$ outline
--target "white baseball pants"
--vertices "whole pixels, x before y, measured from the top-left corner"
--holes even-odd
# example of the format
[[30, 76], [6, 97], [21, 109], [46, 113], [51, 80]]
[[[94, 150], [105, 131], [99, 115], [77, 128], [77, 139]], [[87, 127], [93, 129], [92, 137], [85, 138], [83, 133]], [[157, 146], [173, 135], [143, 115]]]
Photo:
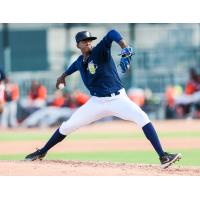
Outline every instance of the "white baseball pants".
[[115, 116], [124, 120], [128, 120], [134, 122], [140, 126], [141, 128], [151, 121], [149, 119], [145, 112], [143, 112], [141, 108], [129, 99], [124, 89], [120, 89], [120, 94], [115, 96], [109, 97], [97, 97], [93, 96], [89, 99], [87, 103], [82, 106], [75, 112], [73, 114], [70, 119], [62, 123], [59, 129], [60, 133], [64, 135], [67, 135], [79, 128], [86, 125], [98, 120], [104, 117], [113, 116]]

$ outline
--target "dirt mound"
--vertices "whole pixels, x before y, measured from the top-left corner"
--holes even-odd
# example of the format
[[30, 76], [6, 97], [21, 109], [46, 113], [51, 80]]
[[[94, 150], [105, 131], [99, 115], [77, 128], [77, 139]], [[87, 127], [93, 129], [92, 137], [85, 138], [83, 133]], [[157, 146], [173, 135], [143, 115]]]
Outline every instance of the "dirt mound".
[[35, 162], [21, 161], [0, 161], [0, 175], [13, 176], [28, 176], [26, 175], [33, 176], [139, 176], [186, 176], [184, 175], [196, 176], [200, 175], [200, 167], [182, 167], [172, 166], [167, 169], [161, 169], [159, 165], [134, 164], [116, 163], [93, 162], [71, 161], [39, 161]]

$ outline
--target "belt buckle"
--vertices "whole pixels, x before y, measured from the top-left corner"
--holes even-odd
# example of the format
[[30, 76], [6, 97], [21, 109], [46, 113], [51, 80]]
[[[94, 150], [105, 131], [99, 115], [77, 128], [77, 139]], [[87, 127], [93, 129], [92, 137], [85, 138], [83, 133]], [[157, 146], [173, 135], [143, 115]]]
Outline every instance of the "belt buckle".
[[111, 97], [115, 96], [115, 93], [111, 93]]

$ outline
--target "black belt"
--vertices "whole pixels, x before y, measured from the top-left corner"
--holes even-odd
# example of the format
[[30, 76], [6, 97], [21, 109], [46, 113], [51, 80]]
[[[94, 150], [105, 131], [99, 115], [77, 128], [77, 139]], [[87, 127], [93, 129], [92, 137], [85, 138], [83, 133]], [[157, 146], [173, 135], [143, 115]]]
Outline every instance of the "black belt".
[[117, 91], [116, 92], [108, 94], [102, 95], [95, 95], [93, 96], [102, 97], [111, 97], [119, 95], [120, 93], [121, 92]]

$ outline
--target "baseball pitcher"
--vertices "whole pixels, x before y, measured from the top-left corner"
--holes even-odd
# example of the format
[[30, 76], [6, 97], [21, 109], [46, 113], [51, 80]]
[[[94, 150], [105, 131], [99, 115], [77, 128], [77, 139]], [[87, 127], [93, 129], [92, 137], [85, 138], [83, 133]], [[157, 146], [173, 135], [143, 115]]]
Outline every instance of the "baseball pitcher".
[[81, 127], [107, 116], [115, 116], [124, 120], [128, 120], [134, 122], [141, 127], [145, 135], [152, 145], [159, 157], [162, 168], [166, 168], [181, 158], [181, 153], [171, 154], [164, 151], [161, 145], [157, 134], [148, 116], [142, 111], [140, 107], [130, 100], [127, 95], [120, 80], [115, 63], [111, 55], [111, 46], [113, 41], [117, 43], [121, 47], [120, 60], [120, 65], [122, 73], [124, 73], [129, 69], [132, 56], [135, 54], [132, 48], [128, 46], [126, 42], [117, 30], [110, 30], [94, 48], [92, 45], [92, 41], [97, 39], [96, 37], [92, 36], [90, 32], [86, 31], [78, 32], [75, 37], [77, 48], [81, 50], [81, 54], [75, 62], [70, 66], [66, 70], [57, 80], [56, 86], [58, 89], [60, 84], [66, 85], [66, 78], [76, 71], [79, 71], [83, 81], [92, 96], [87, 103], [82, 106], [73, 114], [69, 120], [63, 122], [59, 128], [55, 132], [44, 147], [26, 156], [25, 160], [33, 161], [38, 159], [42, 160], [46, 155], [49, 149], [61, 141], [72, 132]]

